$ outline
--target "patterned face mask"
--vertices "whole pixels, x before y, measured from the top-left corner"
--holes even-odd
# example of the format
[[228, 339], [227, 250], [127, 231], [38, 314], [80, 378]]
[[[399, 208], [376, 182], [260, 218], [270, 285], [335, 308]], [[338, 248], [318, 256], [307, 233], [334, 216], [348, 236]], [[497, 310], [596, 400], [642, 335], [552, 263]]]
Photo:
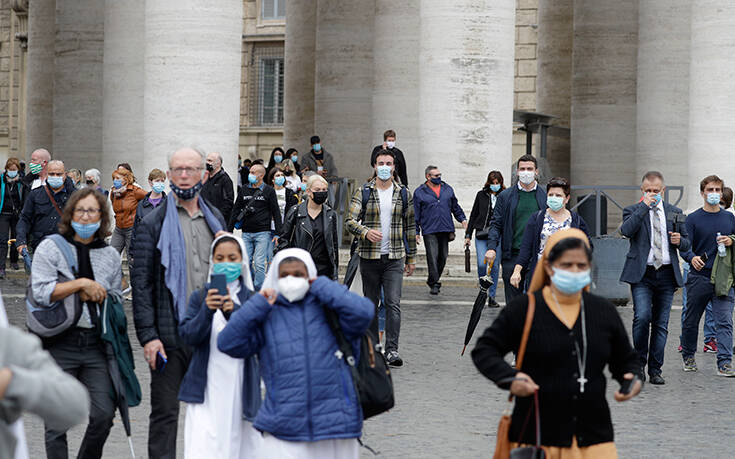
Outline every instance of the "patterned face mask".
[[173, 183], [170, 183], [170, 187], [172, 191], [178, 198], [182, 200], [187, 201], [194, 199], [199, 193], [202, 187], [201, 180], [192, 187], [188, 189], [182, 189], [178, 187]]

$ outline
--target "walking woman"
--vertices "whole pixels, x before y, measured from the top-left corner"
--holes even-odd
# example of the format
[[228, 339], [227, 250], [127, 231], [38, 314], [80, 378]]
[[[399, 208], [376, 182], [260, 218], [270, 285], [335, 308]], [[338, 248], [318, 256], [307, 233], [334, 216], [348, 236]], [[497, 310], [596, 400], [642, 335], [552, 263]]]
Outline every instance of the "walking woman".
[[[475, 243], [478, 278], [484, 277], [487, 273], [487, 265], [485, 259], [485, 253], [494, 247], [488, 247], [488, 231], [498, 195], [505, 189], [503, 177], [500, 171], [495, 170], [490, 172], [482, 189], [477, 192], [469, 219], [465, 237], [465, 246], [470, 246], [474, 230], [475, 234]], [[493, 264], [490, 274], [493, 283], [488, 292], [488, 306], [493, 307], [499, 306], [495, 299], [496, 290], [498, 282], [499, 264]]]
[[129, 263], [131, 258], [129, 249], [133, 230], [137, 207], [140, 201], [146, 197], [146, 192], [141, 188], [134, 184], [134, 176], [129, 170], [123, 167], [120, 167], [112, 173], [113, 185], [110, 196], [115, 217], [115, 228], [110, 243], [122, 256], [123, 250], [126, 250]]
[[[538, 390], [541, 441], [549, 459], [563, 458], [604, 459], [618, 457], [613, 440], [613, 427], [605, 395], [607, 382], [604, 371], [606, 367], [618, 383], [630, 382], [640, 371], [637, 354], [632, 348], [623, 324], [614, 305], [605, 299], [589, 293], [591, 258], [591, 251], [587, 235], [579, 229], [567, 229], [556, 232], [549, 238], [532, 280], [528, 295], [519, 296], [500, 312], [493, 324], [480, 337], [472, 354], [473, 361], [482, 374], [517, 397], [511, 420], [509, 440], [526, 445], [536, 444], [536, 424], [532, 415], [534, 394]], [[534, 295], [535, 308], [524, 358], [520, 372], [503, 359], [510, 352], [518, 353], [529, 303], [529, 295]], [[636, 379], [627, 394], [616, 391], [613, 398], [619, 402], [629, 400], [640, 392], [642, 383]]]
[[[265, 182], [274, 188], [278, 204], [281, 220], [281, 228], [286, 215], [292, 207], [298, 205], [299, 199], [297, 195], [290, 189], [286, 187], [286, 178], [284, 173], [280, 166], [275, 166], [270, 171]], [[276, 234], [275, 227], [275, 222], [271, 221], [271, 235], [268, 252], [268, 264], [271, 261], [275, 250], [275, 242], [280, 235]]]
[[[23, 204], [26, 191], [21, 182], [19, 174], [20, 164], [18, 158], [10, 158], [6, 161], [5, 170], [0, 181], [0, 279], [4, 279], [6, 275], [6, 261], [9, 247], [8, 243], [9, 239], [15, 240], [16, 236], [16, 227]], [[14, 271], [19, 269], [18, 263], [19, 255], [14, 241], [10, 248], [10, 266]]]
[[254, 295], [233, 316], [216, 341], [220, 350], [236, 359], [258, 355], [266, 388], [266, 398], [255, 419], [254, 427], [263, 433], [263, 444], [256, 457], [280, 459], [357, 459], [359, 455], [358, 439], [361, 435], [363, 416], [347, 364], [339, 358], [337, 341], [327, 322], [325, 307], [335, 312], [345, 337], [357, 348], [372, 319], [374, 306], [366, 298], [348, 291], [346, 287], [317, 274], [311, 255], [302, 249], [292, 248], [281, 251], [276, 255], [260, 292]]
[[517, 261], [510, 279], [511, 283], [514, 287], [519, 288], [522, 270], [528, 271], [526, 279], [531, 279], [537, 262], [542, 256], [546, 244], [550, 236], [560, 230], [568, 228], [579, 228], [590, 238], [585, 220], [578, 213], [568, 210], [566, 206], [570, 198], [570, 183], [566, 178], [556, 177], [550, 180], [547, 186], [547, 208], [533, 213], [526, 225]]
[[276, 250], [279, 251], [291, 247], [301, 248], [309, 252], [316, 266], [318, 275], [322, 275], [337, 281], [339, 263], [338, 242], [337, 214], [326, 202], [328, 195], [328, 183], [324, 178], [318, 175], [312, 175], [307, 181], [307, 189], [306, 194], [309, 198], [288, 212], [282, 228], [282, 233]]
[[[108, 371], [107, 360], [101, 339], [100, 308], [109, 292], [121, 293], [121, 259], [119, 253], [104, 242], [111, 217], [105, 196], [91, 188], [85, 188], [73, 193], [66, 204], [59, 224], [59, 232], [65, 240], [56, 241], [48, 237], [42, 240], [35, 251], [31, 273], [31, 283], [34, 299], [40, 305], [50, 305], [76, 293], [83, 304], [80, 319], [74, 326], [51, 338], [42, 339], [44, 346], [62, 369], [73, 375], [86, 386], [91, 398], [91, 407], [88, 426], [80, 446], [78, 458], [100, 458], [111, 427], [115, 409], [112, 384]], [[66, 432], [46, 428], [45, 437], [47, 458], [66, 458], [68, 454]], [[77, 260], [78, 272], [74, 275], [57, 243], [69, 244], [69, 248]], [[59, 283], [59, 274], [73, 280]]]
[[179, 332], [184, 342], [193, 348], [192, 360], [181, 384], [179, 399], [187, 403], [185, 430], [185, 457], [193, 459], [212, 457], [224, 459], [255, 458], [262, 437], [251, 425], [260, 406], [260, 376], [256, 357], [252, 356], [246, 359], [232, 358], [217, 349], [217, 338], [228, 322], [233, 312], [237, 311], [253, 294], [253, 285], [249, 270], [249, 264], [242, 240], [231, 234], [224, 234], [215, 239], [212, 244], [209, 267], [210, 283], [212, 274], [222, 274], [226, 276], [228, 295], [222, 295], [210, 284], [206, 284], [203, 290], [192, 292], [186, 314], [179, 328]]
[[296, 193], [300, 190], [300, 186], [302, 182], [301, 179], [297, 173], [297, 164], [290, 159], [283, 160], [282, 166], [285, 178], [286, 178], [286, 187], [290, 189]]

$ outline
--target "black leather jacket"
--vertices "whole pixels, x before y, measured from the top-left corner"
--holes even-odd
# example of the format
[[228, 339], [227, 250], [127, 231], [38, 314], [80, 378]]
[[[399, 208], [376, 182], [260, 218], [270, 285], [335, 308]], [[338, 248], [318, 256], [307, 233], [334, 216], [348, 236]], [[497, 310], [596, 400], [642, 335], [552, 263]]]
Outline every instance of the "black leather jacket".
[[[301, 248], [307, 251], [311, 252], [314, 241], [312, 225], [308, 214], [307, 207], [308, 202], [306, 200], [297, 206], [293, 206], [287, 213], [282, 228], [282, 233], [276, 248], [276, 252], [287, 248]], [[338, 245], [337, 213], [324, 203], [321, 217], [324, 223], [324, 238], [327, 245], [327, 249], [333, 268], [332, 280], [337, 280], [339, 263]]]

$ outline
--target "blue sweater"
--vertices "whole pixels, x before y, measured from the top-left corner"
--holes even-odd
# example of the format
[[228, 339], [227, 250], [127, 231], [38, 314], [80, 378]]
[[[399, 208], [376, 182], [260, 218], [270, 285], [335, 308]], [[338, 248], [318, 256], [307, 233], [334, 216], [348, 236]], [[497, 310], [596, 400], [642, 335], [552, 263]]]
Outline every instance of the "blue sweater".
[[707, 252], [708, 259], [700, 272], [693, 268], [690, 271], [690, 275], [700, 275], [710, 277], [714, 261], [717, 254], [717, 247], [716, 236], [718, 232], [725, 236], [735, 234], [735, 216], [729, 212], [722, 210], [715, 213], [706, 212], [701, 208], [687, 216], [686, 221], [686, 227], [692, 247], [690, 252], [681, 255], [689, 263], [694, 256], [701, 256]]
[[436, 194], [428, 185], [424, 183], [415, 190], [413, 198], [416, 226], [416, 234], [429, 234], [447, 232], [455, 232], [455, 228], [452, 220], [452, 214], [460, 222], [466, 221], [466, 217], [458, 203], [457, 199], [451, 186], [442, 181], [439, 196], [438, 198]]

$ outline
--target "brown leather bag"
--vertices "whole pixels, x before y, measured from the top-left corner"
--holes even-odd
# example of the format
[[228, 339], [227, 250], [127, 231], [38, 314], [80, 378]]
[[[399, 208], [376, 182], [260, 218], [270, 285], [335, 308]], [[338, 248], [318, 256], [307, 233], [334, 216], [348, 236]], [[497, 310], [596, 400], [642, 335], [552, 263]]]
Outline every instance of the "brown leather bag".
[[[497, 429], [496, 442], [496, 446], [493, 459], [510, 459], [511, 446], [509, 436], [511, 420], [512, 406], [514, 396], [511, 394], [508, 399], [509, 405], [503, 413]], [[528, 308], [522, 336], [516, 358], [516, 368], [520, 371], [524, 357], [532, 323], [535, 311], [535, 297], [532, 293], [528, 293]]]

